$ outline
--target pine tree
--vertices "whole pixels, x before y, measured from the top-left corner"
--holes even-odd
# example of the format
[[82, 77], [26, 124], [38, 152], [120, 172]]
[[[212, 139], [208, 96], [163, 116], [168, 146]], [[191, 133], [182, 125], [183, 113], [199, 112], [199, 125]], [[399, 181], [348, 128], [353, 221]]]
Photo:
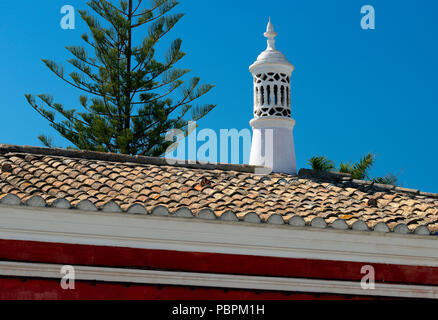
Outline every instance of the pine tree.
[[[79, 149], [151, 156], [161, 156], [172, 142], [165, 140], [165, 133], [171, 129], [179, 129], [188, 134], [187, 120], [198, 121], [213, 109], [215, 105], [193, 105], [194, 101], [208, 92], [213, 85], [199, 85], [200, 79], [195, 77], [188, 81], [181, 80], [190, 70], [175, 68], [175, 64], [186, 55], [181, 51], [181, 39], [177, 39], [172, 42], [163, 62], [159, 62], [155, 54], [157, 44], [175, 25], [184, 15], [168, 13], [179, 3], [173, 0], [153, 0], [150, 8], [143, 8], [142, 0], [121, 0], [118, 5], [106, 0], [93, 0], [86, 3], [98, 16], [93, 16], [86, 11], [78, 11], [88, 27], [92, 37], [83, 33], [82, 38], [94, 54], [92, 57], [83, 46], [69, 46], [65, 48], [74, 56], [68, 62], [77, 70], [65, 75], [63, 66], [51, 60], [43, 60], [46, 66], [56, 75], [70, 85], [85, 92], [79, 98], [79, 108], [67, 109], [61, 104], [56, 103], [51, 95], [41, 94], [37, 96], [26, 94], [27, 101], [39, 114], [49, 121], [52, 127]], [[43, 135], [38, 137], [44, 145], [51, 147], [51, 138]]]

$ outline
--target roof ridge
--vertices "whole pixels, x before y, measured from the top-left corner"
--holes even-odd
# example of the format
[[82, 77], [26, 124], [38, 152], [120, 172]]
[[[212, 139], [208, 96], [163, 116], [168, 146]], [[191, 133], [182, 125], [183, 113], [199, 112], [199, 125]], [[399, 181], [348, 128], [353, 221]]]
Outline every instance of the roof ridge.
[[[252, 174], [265, 175], [270, 173], [269, 168], [244, 164], [208, 163], [190, 160], [179, 160], [161, 157], [154, 157], [113, 153], [82, 150], [73, 150], [58, 148], [52, 148], [29, 146], [24, 146], [5, 144], [0, 144], [0, 155], [11, 154], [28, 154], [49, 156], [73, 158], [124, 163], [129, 163], [149, 165], [181, 167], [193, 169], [233, 171]], [[382, 191], [391, 191], [434, 198], [438, 198], [438, 193], [424, 192], [420, 190], [381, 184], [366, 180], [361, 180], [353, 179], [351, 174], [338, 172], [314, 170], [303, 168], [299, 170], [298, 177], [306, 179], [315, 179], [330, 182], [341, 182], [356, 187], [367, 187], [381, 190]]]
[[375, 183], [374, 181], [368, 180], [353, 179], [351, 174], [338, 172], [318, 170], [308, 169], [303, 168], [299, 170], [298, 176], [301, 178], [314, 179], [330, 182], [341, 182], [345, 184], [349, 184], [355, 187], [367, 187], [377, 189], [381, 191], [391, 191], [429, 197], [438, 198], [438, 193], [423, 192], [417, 189], [413, 189], [401, 187], [395, 185]]
[[153, 157], [145, 156], [120, 154], [116, 153], [102, 152], [83, 150], [73, 150], [58, 148], [52, 148], [29, 146], [24, 146], [4, 144], [0, 144], [0, 155], [17, 153], [22, 154], [27, 154], [51, 156], [75, 158], [92, 160], [118, 162], [123, 163], [147, 164], [151, 165], [181, 167], [196, 169], [212, 170], [233, 171], [256, 174], [259, 173], [268, 173], [269, 169], [265, 167], [242, 164], [211, 163], [189, 160], [182, 160], [160, 157]]

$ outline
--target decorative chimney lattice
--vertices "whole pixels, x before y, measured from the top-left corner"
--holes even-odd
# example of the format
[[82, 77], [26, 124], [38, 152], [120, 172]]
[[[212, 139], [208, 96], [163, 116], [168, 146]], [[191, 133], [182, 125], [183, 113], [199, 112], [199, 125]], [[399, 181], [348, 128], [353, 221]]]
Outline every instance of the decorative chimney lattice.
[[276, 116], [291, 117], [290, 87], [290, 77], [284, 73], [279, 73], [269, 72], [267, 73], [262, 73], [254, 75], [254, 118], [257, 118], [271, 116]]

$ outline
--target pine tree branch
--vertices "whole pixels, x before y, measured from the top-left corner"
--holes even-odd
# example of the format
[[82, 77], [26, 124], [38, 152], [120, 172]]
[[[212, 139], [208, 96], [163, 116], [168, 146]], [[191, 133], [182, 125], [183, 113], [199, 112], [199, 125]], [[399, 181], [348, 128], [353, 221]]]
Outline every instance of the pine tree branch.
[[100, 2], [104, 1], [106, 4], [110, 6], [118, 12], [123, 15], [127, 16], [127, 14], [121, 10], [120, 9], [109, 2], [104, 0], [99, 0]]
[[[105, 5], [103, 5], [103, 1], [102, 3], [99, 3], [99, 9], [103, 11], [105, 15], [104, 15], [100, 12], [97, 13], [99, 14], [108, 21], [116, 32], [117, 36], [119, 33], [119, 29], [117, 25], [113, 21], [111, 13]], [[119, 42], [115, 40], [111, 34], [110, 30], [106, 29], [102, 29], [104, 30], [106, 35], [112, 40], [114, 45]], [[112, 8], [117, 10], [117, 12], [121, 13], [127, 17], [128, 15], [114, 6], [112, 4], [105, 1], [105, 4]]]
[[98, 92], [92, 91], [93, 90], [83, 88], [76, 84], [64, 78], [62, 70], [59, 70], [55, 69], [55, 67], [56, 65], [52, 62], [48, 60], [43, 60], [45, 59], [42, 60], [46, 65], [54, 74], [67, 83], [71, 85], [76, 88], [88, 93], [99, 96], [102, 96], [102, 94]]
[[[57, 123], [51, 118], [47, 116], [47, 115], [40, 111], [39, 107], [38, 106], [35, 102], [31, 101], [32, 97], [32, 96], [27, 94], [25, 95], [26, 97], [28, 102], [32, 107], [35, 110], [43, 117], [51, 123], [52, 125], [57, 126], [60, 124], [58, 123]], [[72, 131], [72, 133], [77, 134], [79, 133]], [[65, 129], [69, 130], [68, 128]]]
[[[90, 78], [90, 80], [94, 81], [99, 84], [103, 84], [103, 82], [99, 77], [98, 75], [92, 73], [90, 68], [88, 66], [81, 64], [82, 63], [78, 60], [74, 59], [67, 60], [67, 62], [68, 62], [84, 74]], [[84, 85], [85, 87], [90, 88], [89, 85]]]
[[[177, 81], [180, 77], [177, 78], [165, 83], [163, 83], [148, 90], [138, 91], [135, 93], [148, 92], [149, 92], [160, 88], [173, 83]], [[178, 87], [184, 83], [181, 81], [180, 81], [177, 87], [174, 88], [169, 91], [165, 94], [160, 97], [163, 98], [171, 93]], [[137, 102], [131, 102], [131, 104], [136, 105], [145, 103], [144, 101], [141, 101]], [[155, 101], [155, 99], [153, 100], [149, 100], [146, 102], [151, 102]], [[133, 96], [132, 98], [134, 98]]]
[[138, 4], [137, 5], [133, 11], [131, 16], [134, 17], [135, 17], [135, 13], [139, 8], [143, 0], [138, 0]]
[[[168, 114], [170, 114], [176, 110], [179, 106], [182, 106], [184, 101], [188, 98], [189, 94], [190, 93], [187, 93], [182, 100], [178, 104], [174, 106], [169, 108], [168, 110]], [[146, 127], [146, 130], [150, 129], [161, 121], [158, 120], [154, 122], [153, 123]], [[186, 102], [184, 105], [188, 104], [196, 99], [192, 99], [192, 100]], [[149, 100], [148, 102], [150, 102]]]
[[[170, 89], [165, 93], [152, 99], [142, 102], [144, 103], [151, 103], [160, 100], [165, 97], [167, 96], [177, 89], [177, 88], [183, 83], [179, 84]], [[133, 103], [136, 104], [142, 104], [140, 103]]]
[[143, 21], [139, 23], [132, 25], [132, 28], [136, 28], [141, 26], [147, 23], [149, 23], [164, 16], [167, 13], [163, 13], [155, 17], [148, 20]]
[[[100, 67], [96, 64], [87, 60], [86, 57], [85, 49], [81, 47], [69, 46], [67, 46], [66, 49], [70, 52], [79, 60], [93, 67], [98, 68]], [[75, 50], [82, 50], [82, 55], [78, 52]]]
[[[160, 69], [162, 70], [159, 71], [150, 78], [150, 79], [146, 82], [151, 83], [157, 78], [172, 67], [175, 63], [181, 59], [182, 58], [175, 54], [174, 54], [169, 62]], [[141, 89], [137, 90], [137, 93], [148, 92], [152, 90], [152, 89]], [[186, 74], [188, 72], [187, 70]], [[179, 78], [174, 79], [175, 80]]]
[[[152, 12], [163, 5], [163, 3], [162, 3], [158, 5], [157, 5], [154, 7], [150, 9], [143, 11], [142, 13], [133, 15], [133, 19], [134, 18], [141, 16], [145, 16], [144, 15]], [[141, 3], [142, 0], [140, 0]], [[139, 5], [138, 6], [139, 8]]]
[[46, 104], [46, 105], [62, 115], [63, 116], [70, 121], [72, 121], [72, 119], [86, 126], [90, 126], [88, 124], [81, 120], [73, 116], [74, 112], [74, 111], [70, 114], [63, 110], [60, 104], [58, 107], [54, 105], [53, 104], [50, 100], [50, 97], [45, 95], [38, 95], [38, 98]]

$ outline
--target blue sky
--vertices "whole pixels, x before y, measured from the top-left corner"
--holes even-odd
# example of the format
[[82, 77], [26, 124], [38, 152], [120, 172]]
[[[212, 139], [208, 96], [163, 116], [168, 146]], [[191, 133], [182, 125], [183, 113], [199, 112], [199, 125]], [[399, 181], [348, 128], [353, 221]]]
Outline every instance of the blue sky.
[[[438, 23], [435, 16], [438, 9], [438, 2], [428, 0], [402, 1], [339, 0], [335, 1], [298, 0], [266, 1], [255, 0], [221, 1], [182, 0], [174, 12], [184, 12], [185, 16], [163, 43], [180, 36], [183, 41], [183, 50], [188, 54], [179, 65], [184, 68], [191, 68], [193, 76], [200, 76], [202, 82], [217, 85], [201, 102], [218, 104], [217, 108], [199, 123], [200, 128], [210, 128], [218, 132], [222, 128], [248, 128], [252, 113], [252, 78], [247, 68], [267, 46], [263, 35], [269, 15], [278, 34], [277, 46], [296, 68], [292, 76], [292, 114], [297, 123], [294, 134], [298, 168], [307, 167], [307, 159], [315, 155], [325, 155], [336, 162], [358, 159], [367, 152], [374, 152], [378, 158], [371, 175], [397, 174], [403, 186], [438, 193], [437, 157], [438, 75]], [[40, 1], [23, 0], [19, 2], [0, 1], [0, 28], [2, 37], [0, 91], [2, 101], [0, 133], [0, 143], [27, 145], [41, 145], [36, 136], [43, 133], [53, 137], [56, 145], [63, 146], [69, 145], [47, 123], [26, 104], [24, 93], [52, 93], [56, 100], [72, 107], [77, 104], [78, 92], [57, 79], [41, 62], [42, 57], [62, 62], [70, 57], [64, 46], [82, 44], [81, 35], [87, 29], [77, 14], [75, 31], [60, 29], [60, 10], [63, 5], [72, 5], [77, 9], [85, 9], [85, 1], [44, 0]], [[376, 12], [376, 30], [363, 30], [360, 26], [361, 15], [360, 10], [363, 5], [373, 5]]]

